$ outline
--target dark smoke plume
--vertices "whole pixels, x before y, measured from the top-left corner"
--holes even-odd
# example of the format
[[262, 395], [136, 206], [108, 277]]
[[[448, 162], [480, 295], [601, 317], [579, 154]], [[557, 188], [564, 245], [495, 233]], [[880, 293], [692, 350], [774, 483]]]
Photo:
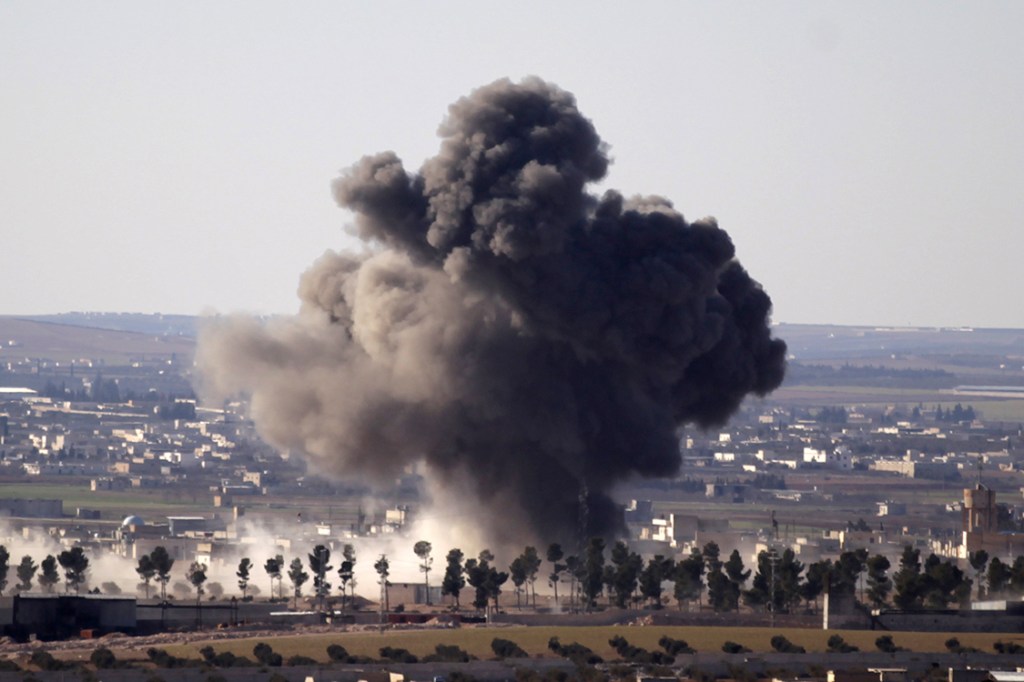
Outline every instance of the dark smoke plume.
[[[451, 482], [451, 495], [471, 494], [479, 500], [494, 540], [571, 541], [583, 516], [589, 533], [612, 535], [621, 528], [621, 512], [608, 495], [612, 485], [633, 475], [660, 477], [676, 475], [680, 466], [677, 429], [688, 422], [707, 427], [725, 422], [748, 393], [763, 395], [780, 385], [784, 372], [785, 343], [770, 337], [770, 298], [736, 261], [731, 240], [712, 218], [688, 223], [666, 198], [587, 194], [586, 185], [604, 177], [609, 163], [604, 145], [569, 93], [536, 78], [522, 82], [498, 81], [453, 104], [440, 130], [441, 150], [416, 173], [408, 173], [392, 152], [366, 157], [333, 182], [335, 200], [356, 214], [355, 231], [368, 245], [363, 255], [327, 253], [300, 279], [301, 314], [267, 323], [238, 317], [212, 321], [201, 337], [199, 359], [207, 392], [214, 394], [247, 393], [260, 432], [276, 445], [305, 452], [329, 472], [388, 480], [412, 462], [424, 460], [435, 476]], [[587, 490], [585, 515], [580, 514], [580, 490]]]

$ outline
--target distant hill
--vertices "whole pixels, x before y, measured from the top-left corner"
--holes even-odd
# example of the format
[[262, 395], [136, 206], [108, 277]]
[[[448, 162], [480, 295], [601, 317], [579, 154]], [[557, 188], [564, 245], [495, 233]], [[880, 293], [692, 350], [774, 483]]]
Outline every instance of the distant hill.
[[[0, 316], [0, 364], [11, 362], [22, 362], [27, 359], [43, 359], [68, 363], [81, 360], [100, 361], [107, 364], [127, 364], [137, 361], [159, 359], [191, 363], [196, 341], [190, 336], [152, 332], [132, 331], [59, 323], [23, 317]], [[108, 319], [119, 317], [111, 314]]]
[[84, 312], [71, 312], [51, 315], [19, 316], [20, 319], [64, 325], [140, 333], [164, 336], [180, 336], [195, 338], [198, 324], [197, 316], [130, 313]]
[[882, 358], [903, 354], [926, 355], [954, 355], [970, 354], [1008, 356], [1024, 355], [1024, 329], [893, 327], [781, 324], [773, 328], [774, 335], [786, 341], [790, 355], [801, 361]]

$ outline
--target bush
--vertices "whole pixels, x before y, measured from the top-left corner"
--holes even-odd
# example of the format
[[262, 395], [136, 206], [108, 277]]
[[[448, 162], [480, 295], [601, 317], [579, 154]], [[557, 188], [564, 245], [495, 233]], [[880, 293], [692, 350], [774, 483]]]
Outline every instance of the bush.
[[286, 660], [286, 665], [291, 666], [310, 666], [317, 665], [317, 661], [307, 656], [301, 655], [293, 655]]
[[831, 635], [827, 641], [828, 651], [834, 653], [849, 653], [859, 651], [858, 647], [849, 644], [839, 635]]
[[435, 653], [427, 656], [422, 659], [423, 662], [468, 662], [475, 659], [468, 652], [455, 645], [449, 645], [439, 644], [435, 646]]
[[16, 672], [21, 671], [21, 668], [15, 661], [3, 658], [0, 658], [0, 672]]
[[207, 664], [220, 668], [241, 667], [250, 667], [254, 664], [250, 660], [244, 657], [239, 657], [228, 651], [217, 653], [210, 645], [202, 647], [199, 652]]
[[906, 651], [907, 650], [895, 644], [891, 635], [882, 635], [875, 640], [875, 645], [878, 650], [885, 653], [894, 653], [902, 651]]
[[721, 647], [723, 652], [730, 654], [750, 653], [750, 649], [742, 645], [732, 641], [725, 641]]
[[686, 641], [674, 639], [667, 636], [662, 636], [659, 640], [658, 644], [665, 650], [668, 655], [675, 656], [681, 654], [689, 654], [696, 653], [694, 649], [690, 647]]
[[771, 638], [770, 643], [774, 650], [781, 653], [797, 653], [801, 654], [806, 652], [805, 648], [794, 644], [785, 637], [781, 635], [776, 635]]
[[962, 646], [956, 637], [952, 637], [944, 643], [948, 651], [959, 654], [968, 653], [981, 653], [978, 649], [971, 647], [966, 647]]
[[529, 656], [516, 642], [500, 638], [493, 638], [491, 645], [492, 650], [497, 657], [502, 658], [524, 658]]
[[72, 669], [74, 664], [57, 659], [48, 652], [40, 650], [33, 652], [28, 662], [44, 671], [59, 671]]
[[163, 649], [151, 648], [147, 650], [147, 655], [152, 662], [158, 667], [163, 668], [177, 668], [189, 666], [190, 662], [186, 659], [176, 657], [169, 654]]
[[578, 665], [592, 665], [603, 662], [603, 659], [586, 646], [575, 642], [568, 645], [562, 645], [557, 637], [553, 637], [549, 639], [548, 648], [557, 655], [568, 659]]
[[273, 651], [271, 646], [263, 642], [259, 642], [254, 646], [253, 655], [260, 664], [270, 667], [279, 667], [283, 665], [283, 659], [281, 655]]
[[349, 663], [353, 662], [352, 658], [344, 647], [338, 644], [330, 644], [327, 648], [327, 654], [329, 659], [334, 662]]
[[993, 645], [995, 651], [1000, 654], [1019, 654], [1024, 653], [1024, 646], [1011, 642], [996, 641]]
[[90, 662], [98, 669], [111, 669], [117, 667], [118, 662], [115, 656], [110, 649], [101, 646], [93, 651], [90, 657]]
[[620, 636], [616, 636], [609, 640], [609, 644], [615, 649], [620, 658], [628, 662], [640, 664], [671, 665], [674, 661], [673, 657], [658, 651], [652, 652], [631, 644], [624, 638]]
[[418, 663], [418, 658], [407, 650], [402, 648], [395, 648], [388, 646], [379, 649], [380, 658], [393, 662], [400, 663]]

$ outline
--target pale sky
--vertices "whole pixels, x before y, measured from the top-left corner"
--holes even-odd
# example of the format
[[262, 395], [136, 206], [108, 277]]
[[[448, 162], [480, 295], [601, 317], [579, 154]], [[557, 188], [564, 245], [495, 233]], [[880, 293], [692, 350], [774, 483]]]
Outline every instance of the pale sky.
[[713, 214], [734, 239], [738, 257], [773, 298], [775, 322], [899, 325], [1024, 327], [1021, 268], [1024, 220], [1024, 2], [477, 2], [146, 2], [0, 1], [0, 315], [75, 311], [288, 313], [297, 310], [297, 278], [324, 250], [360, 247], [344, 230], [352, 218], [333, 203], [329, 181], [364, 155], [391, 149], [413, 170], [438, 150], [437, 126], [454, 100], [497, 78], [537, 75], [569, 90], [611, 148], [613, 163], [602, 188], [667, 196], [689, 220]]

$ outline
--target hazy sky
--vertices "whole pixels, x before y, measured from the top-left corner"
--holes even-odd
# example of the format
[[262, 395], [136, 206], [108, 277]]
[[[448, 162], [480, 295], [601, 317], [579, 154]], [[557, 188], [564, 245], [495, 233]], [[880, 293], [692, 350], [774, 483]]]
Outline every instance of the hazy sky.
[[1024, 202], [1024, 2], [381, 2], [55, 2], [0, 0], [0, 315], [82, 310], [187, 313], [214, 311], [294, 312], [298, 276], [323, 250], [360, 247], [344, 230], [351, 217], [333, 204], [328, 183], [364, 155], [393, 148], [412, 169], [438, 150], [436, 131], [451, 101], [496, 78], [538, 75], [572, 92], [610, 147], [614, 161], [604, 186], [669, 197], [690, 220], [710, 214], [733, 236], [740, 260], [773, 297], [776, 322], [1024, 327], [1022, 262]]

